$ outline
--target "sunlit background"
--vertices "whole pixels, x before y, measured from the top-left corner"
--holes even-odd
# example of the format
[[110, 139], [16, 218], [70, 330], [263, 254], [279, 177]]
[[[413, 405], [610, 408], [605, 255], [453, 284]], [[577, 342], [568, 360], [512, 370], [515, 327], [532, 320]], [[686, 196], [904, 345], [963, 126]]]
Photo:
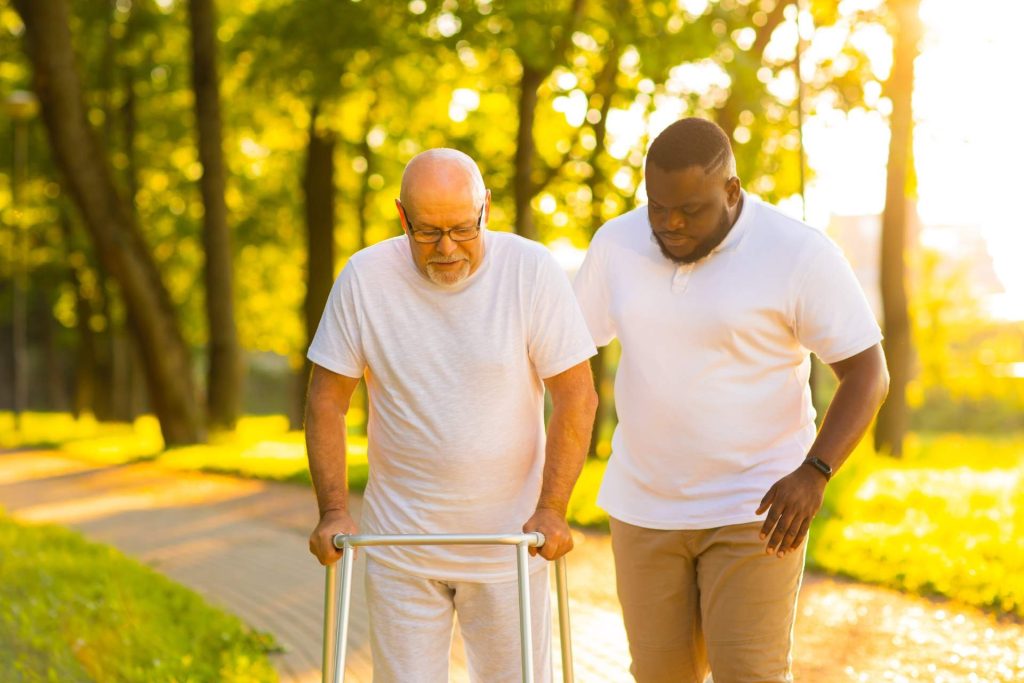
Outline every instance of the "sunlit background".
[[[27, 668], [49, 660], [87, 667], [94, 680], [120, 680], [121, 666], [146, 673], [158, 653], [180, 680], [207, 680], [197, 666], [221, 670], [221, 680], [273, 680], [264, 642], [231, 636], [235, 664], [262, 672], [226, 676], [217, 650], [200, 666], [189, 634], [165, 639], [156, 619], [138, 632], [155, 640], [128, 652], [100, 625], [67, 629], [68, 618], [96, 612], [90, 573], [119, 581], [124, 569], [85, 563], [86, 590], [60, 572], [73, 565], [55, 543], [20, 525], [53, 520], [90, 533], [150, 512], [188, 506], [203, 519], [217, 496], [152, 484], [146, 467], [155, 463], [169, 478], [208, 472], [301, 485], [309, 503], [302, 419], [308, 370], [303, 357], [332, 280], [355, 251], [401, 233], [394, 206], [405, 162], [427, 147], [454, 146], [474, 156], [494, 197], [490, 226], [546, 243], [571, 276], [600, 224], [645, 202], [642, 161], [652, 138], [680, 116], [710, 117], [731, 135], [744, 188], [826, 232], [844, 249], [891, 342], [905, 332], [909, 350], [888, 359], [908, 382], [889, 396], [906, 421], [879, 420], [831, 484], [810, 536], [806, 561], [813, 572], [797, 629], [797, 680], [1024, 681], [1024, 552], [1024, 220], [1017, 209], [1024, 139], [1020, 133], [1023, 3], [1019, 0], [273, 0], [217, 0], [207, 47], [218, 59], [212, 92], [193, 85], [191, 11], [209, 0], [0, 0], [0, 218], [0, 508], [0, 597], [0, 653], [0, 680], [9, 651]], [[68, 8], [68, 24], [36, 27], [52, 49], [70, 34], [86, 120], [63, 129], [65, 157], [95, 144], [96, 152], [69, 169], [54, 152], [53, 123], [31, 104], [34, 64], [26, 49], [25, 10], [45, 5]], [[607, 558], [607, 514], [595, 504], [616, 421], [613, 387], [619, 349], [612, 343], [592, 363], [600, 400], [594, 438], [567, 516]], [[879, 285], [887, 179], [902, 172], [888, 156], [894, 105], [912, 94], [914, 151], [900, 203], [907, 208], [906, 249], [887, 263], [904, 264], [905, 299]], [[580, 586], [601, 680], [628, 680], [625, 646], [608, 565], [592, 564]], [[367, 483], [366, 395], [360, 387], [348, 412], [349, 486], [356, 496]], [[218, 187], [197, 145], [198, 129], [219, 130], [226, 182]], [[907, 45], [917, 51], [913, 87], [897, 88], [889, 78]], [[82, 209], [108, 170], [112, 180], [100, 194], [120, 209], [98, 220]], [[835, 387], [829, 369], [816, 363], [812, 383], [816, 408], [825, 408]], [[156, 554], [167, 561], [197, 561], [197, 574], [216, 575], [194, 555], [171, 544]], [[54, 553], [24, 560], [10, 581], [3, 560], [44, 545]], [[144, 358], [131, 311], [157, 341]], [[65, 476], [84, 483], [99, 472], [95, 490], [67, 495]], [[214, 254], [203, 234], [228, 235], [232, 249]], [[222, 196], [227, 217], [211, 229], [204, 220]], [[114, 225], [120, 236], [103, 252], [95, 234]], [[220, 120], [196, 112], [215, 93]], [[211, 315], [206, 300], [233, 304], [231, 315]], [[148, 385], [146, 378], [169, 357], [178, 364]], [[918, 46], [905, 40], [904, 20], [923, 35]], [[122, 276], [127, 267], [146, 274], [143, 286]], [[245, 368], [229, 382], [212, 368]], [[3, 614], [28, 614], [9, 632]], [[25, 642], [48, 649], [27, 659]], [[214, 410], [216, 387], [229, 410]], [[163, 595], [140, 582], [140, 595]], [[36, 486], [53, 500], [35, 501]]]

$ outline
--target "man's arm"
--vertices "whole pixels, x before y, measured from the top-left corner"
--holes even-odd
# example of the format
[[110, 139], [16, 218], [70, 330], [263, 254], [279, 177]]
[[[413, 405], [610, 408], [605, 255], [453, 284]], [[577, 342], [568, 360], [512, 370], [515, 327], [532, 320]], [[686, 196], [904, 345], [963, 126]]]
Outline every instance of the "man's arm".
[[[827, 410], [820, 430], [807, 455], [823, 460], [835, 473], [849, 456], [866, 431], [888, 391], [889, 378], [881, 345], [876, 345], [849, 358], [830, 365], [840, 382]], [[793, 472], [774, 484], [765, 495], [756, 513], [768, 512], [761, 530], [761, 539], [769, 538], [766, 549], [769, 554], [777, 552], [779, 557], [798, 547], [806, 535], [811, 521], [820, 509], [827, 481], [823, 473], [809, 465], [803, 464]]]
[[341, 557], [341, 552], [333, 546], [333, 536], [338, 533], [355, 534], [358, 528], [348, 513], [348, 507], [345, 416], [350, 405], [351, 397], [360, 379], [334, 373], [314, 363], [308, 392], [305, 417], [305, 437], [310, 470], [316, 494], [320, 516], [319, 522], [309, 538], [309, 549], [323, 565], [333, 564]]
[[[523, 532], [539, 531], [545, 535], [545, 545], [538, 551], [545, 559], [554, 560], [571, 550], [573, 546], [571, 534], [565, 518], [570, 495], [583, 466], [590, 440], [598, 400], [588, 360], [543, 381], [552, 398], [552, 411], [547, 429], [546, 458], [544, 467], [542, 488], [535, 512], [523, 526]], [[531, 549], [531, 554], [536, 554], [537, 550]]]

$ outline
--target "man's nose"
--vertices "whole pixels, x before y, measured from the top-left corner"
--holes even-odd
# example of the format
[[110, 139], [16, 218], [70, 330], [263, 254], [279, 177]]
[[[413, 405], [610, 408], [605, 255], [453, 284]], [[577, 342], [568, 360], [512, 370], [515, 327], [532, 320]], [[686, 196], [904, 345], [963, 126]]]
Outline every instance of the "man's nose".
[[684, 229], [686, 225], [686, 218], [681, 210], [670, 210], [668, 218], [668, 228], [674, 231], [679, 231]]
[[441, 237], [437, 244], [437, 248], [440, 253], [446, 257], [451, 255], [457, 248], [457, 244], [451, 237], [448, 231], [442, 233]]

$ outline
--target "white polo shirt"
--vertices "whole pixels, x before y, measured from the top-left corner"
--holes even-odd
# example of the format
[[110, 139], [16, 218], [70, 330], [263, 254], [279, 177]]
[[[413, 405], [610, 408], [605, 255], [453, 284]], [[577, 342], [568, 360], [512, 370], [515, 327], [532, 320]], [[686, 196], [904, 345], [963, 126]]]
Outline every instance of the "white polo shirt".
[[815, 437], [814, 411], [808, 385], [810, 349], [827, 364], [846, 359], [880, 342], [881, 332], [862, 291], [840, 249], [821, 232], [744, 193], [742, 213], [721, 245], [698, 263], [678, 266], [663, 255], [652, 236], [645, 206], [609, 221], [597, 232], [575, 281], [575, 291], [595, 342], [601, 347], [617, 336], [623, 349], [614, 384], [618, 422], [598, 502], [610, 515], [630, 524], [655, 529], [702, 529], [756, 521], [755, 509], [771, 485], [800, 465]]
[[[542, 381], [573, 367], [596, 353], [568, 280], [546, 247], [512, 234], [484, 231], [485, 251], [480, 267], [462, 283], [447, 287], [434, 284], [413, 265], [406, 236], [383, 241], [354, 255], [336, 280], [307, 357], [314, 363], [348, 377], [365, 377], [369, 396], [368, 443], [369, 477], [360, 525], [365, 533], [517, 533], [534, 511], [540, 490], [545, 452]], [[490, 582], [515, 580], [514, 549], [507, 547], [464, 546], [366, 547], [374, 559], [408, 573], [432, 579]], [[544, 561], [536, 556], [534, 569]]]

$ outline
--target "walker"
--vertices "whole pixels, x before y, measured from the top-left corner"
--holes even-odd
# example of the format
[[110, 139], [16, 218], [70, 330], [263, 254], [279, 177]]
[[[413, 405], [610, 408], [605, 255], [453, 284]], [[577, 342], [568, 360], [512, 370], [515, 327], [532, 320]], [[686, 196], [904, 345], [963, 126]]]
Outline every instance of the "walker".
[[[543, 534], [538, 532], [507, 534], [436, 534], [354, 535], [336, 534], [333, 539], [334, 546], [343, 551], [342, 559], [326, 568], [323, 652], [323, 683], [341, 683], [345, 678], [345, 666], [353, 564], [353, 548], [364, 546], [405, 545], [515, 545], [518, 577], [522, 680], [526, 683], [534, 683], [528, 562], [528, 547], [542, 547], [545, 541]], [[564, 556], [555, 561], [555, 570], [560, 644], [562, 657], [562, 683], [574, 683], [565, 560]], [[341, 564], [341, 586], [338, 590], [338, 564]]]

